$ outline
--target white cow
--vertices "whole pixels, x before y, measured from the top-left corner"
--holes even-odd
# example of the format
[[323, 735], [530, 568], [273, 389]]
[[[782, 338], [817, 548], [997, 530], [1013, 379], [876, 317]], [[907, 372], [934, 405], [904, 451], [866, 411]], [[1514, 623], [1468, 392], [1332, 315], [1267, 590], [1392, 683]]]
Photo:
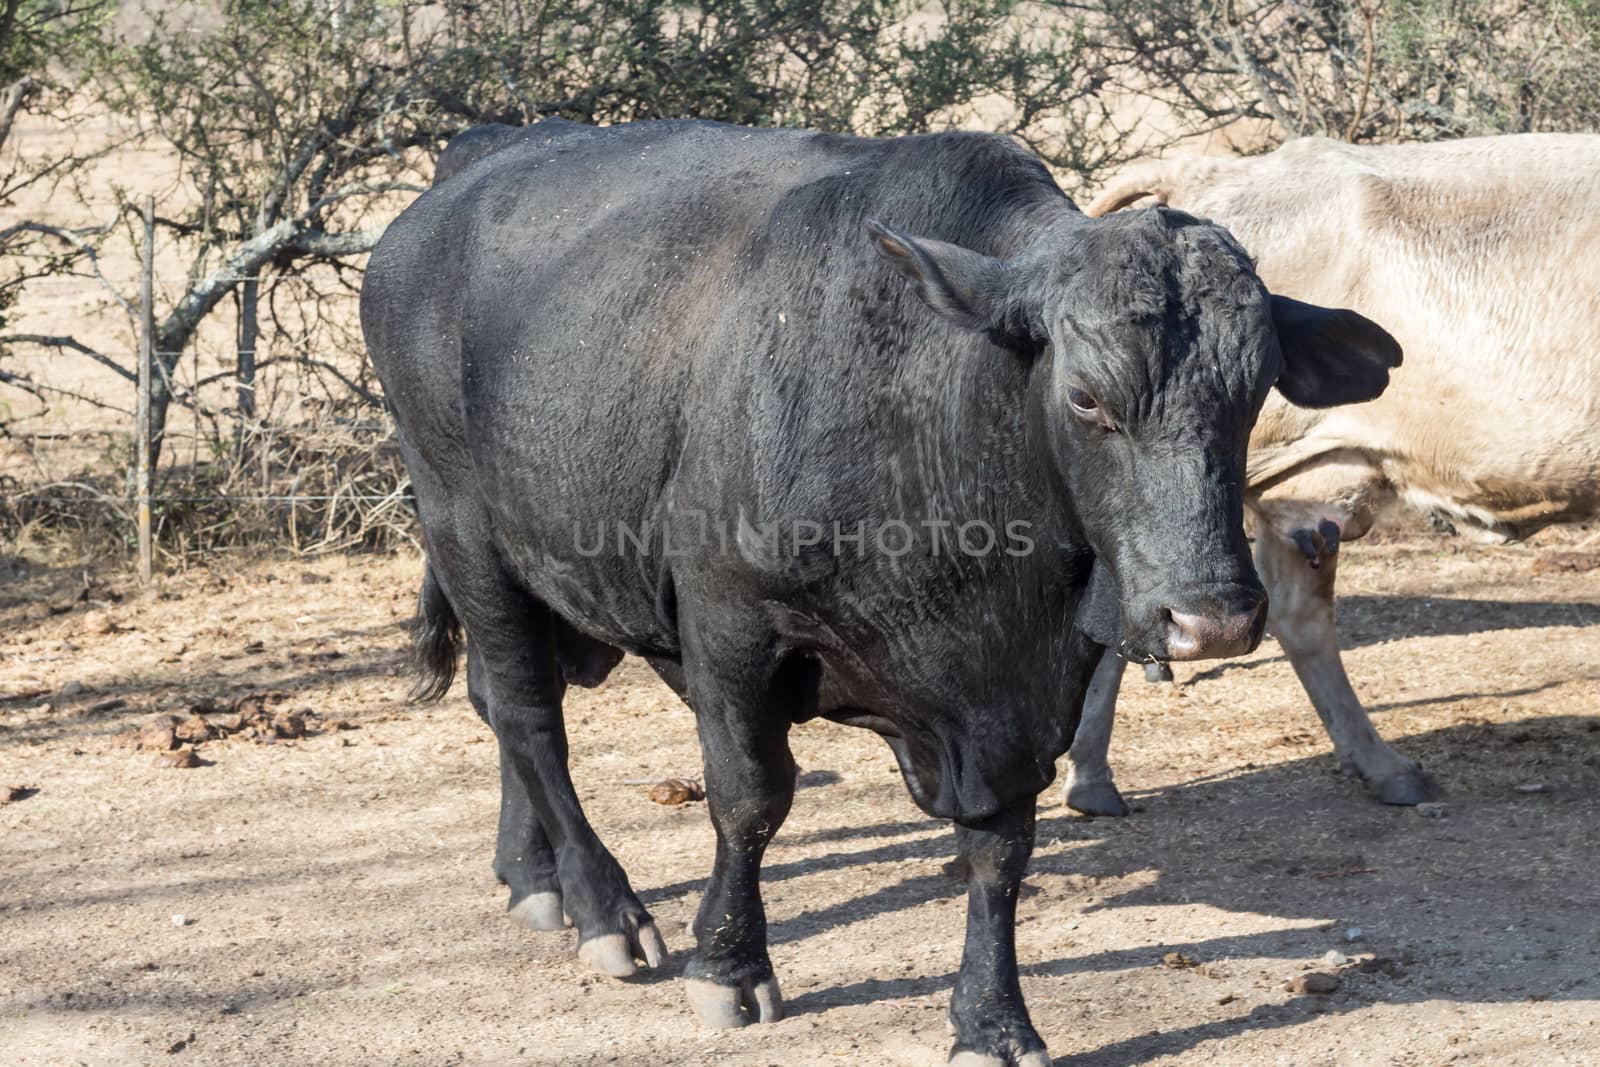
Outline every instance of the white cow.
[[[1256, 521], [1256, 559], [1270, 596], [1269, 623], [1321, 717], [1344, 767], [1362, 775], [1386, 804], [1416, 804], [1438, 792], [1430, 777], [1379, 738], [1345, 674], [1336, 638], [1333, 598], [1339, 543], [1364, 535], [1384, 508], [1397, 500], [1448, 516], [1461, 531], [1500, 541], [1523, 537], [1548, 524], [1600, 513], [1600, 217], [1600, 135], [1525, 134], [1425, 144], [1355, 146], [1321, 138], [1300, 139], [1255, 158], [1181, 158], [1137, 164], [1113, 180], [1086, 210], [1095, 216], [1147, 197], [1226, 225], [1258, 261], [1259, 273], [1272, 291], [1322, 305], [1347, 306], [1380, 323], [1403, 344], [1404, 363], [1379, 401], [1316, 412], [1269, 400], [1250, 443], [1248, 502]], [[1069, 757], [1068, 804], [1090, 814], [1125, 814], [1105, 759], [1123, 661], [1105, 656]]]

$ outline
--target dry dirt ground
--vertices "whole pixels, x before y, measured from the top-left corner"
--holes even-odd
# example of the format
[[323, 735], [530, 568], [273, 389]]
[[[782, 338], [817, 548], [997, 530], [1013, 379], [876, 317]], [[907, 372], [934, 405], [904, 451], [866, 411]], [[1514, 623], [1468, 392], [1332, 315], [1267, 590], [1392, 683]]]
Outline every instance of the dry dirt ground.
[[[703, 803], [659, 807], [634, 780], [699, 772], [691, 715], [636, 662], [568, 703], [575, 778], [592, 819], [624, 864], [677, 954], [658, 975], [627, 983], [592, 976], [575, 961], [571, 934], [537, 934], [508, 924], [489, 866], [497, 798], [494, 744], [457, 687], [440, 706], [405, 706], [402, 623], [414, 601], [416, 558], [220, 565], [140, 593], [123, 575], [0, 559], [0, 1064], [819, 1064], [939, 1065], [963, 926], [963, 892], [942, 873], [953, 837], [910, 804], [886, 748], [871, 735], [823, 723], [797, 728], [793, 747], [808, 776], [765, 868], [773, 955], [791, 1012], [780, 1024], [727, 1033], [699, 1029], [681, 992], [684, 933], [713, 852]], [[1025, 994], [1058, 1064], [1600, 1064], [1600, 571], [1549, 570], [1553, 543], [1487, 550], [1420, 535], [1348, 550], [1342, 614], [1350, 667], [1383, 732], [1442, 778], [1450, 799], [1434, 816], [1376, 806], [1337, 772], [1327, 742], [1274, 642], [1242, 662], [1181, 669], [1175, 688], [1130, 681], [1112, 759], [1138, 810], [1127, 820], [1081, 820], [1047, 794], [1018, 931]], [[272, 710], [309, 709], [310, 736], [269, 742], [238, 735], [200, 745], [201, 767], [173, 769], [127, 741], [153, 714], [273, 692]], [[1285, 984], [1310, 970], [1340, 973], [1330, 995], [1292, 993]]]

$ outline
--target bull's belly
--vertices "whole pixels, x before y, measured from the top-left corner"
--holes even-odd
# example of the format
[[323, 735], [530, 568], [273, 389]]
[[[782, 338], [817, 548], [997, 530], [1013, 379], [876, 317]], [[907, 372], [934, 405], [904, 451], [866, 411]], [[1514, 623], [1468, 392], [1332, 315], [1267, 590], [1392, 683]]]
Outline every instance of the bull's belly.
[[675, 656], [678, 646], [677, 635], [662, 607], [669, 594], [671, 570], [651, 540], [649, 520], [628, 520], [604, 507], [585, 506], [582, 500], [564, 504], [503, 491], [490, 505], [496, 547], [523, 586], [557, 615], [586, 635], [636, 654]]

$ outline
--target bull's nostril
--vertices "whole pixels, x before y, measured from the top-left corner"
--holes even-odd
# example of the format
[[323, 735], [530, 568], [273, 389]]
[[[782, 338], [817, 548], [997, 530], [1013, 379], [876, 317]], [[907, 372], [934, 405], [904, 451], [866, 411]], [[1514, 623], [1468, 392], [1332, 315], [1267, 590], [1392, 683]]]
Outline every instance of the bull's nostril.
[[1202, 650], [1203, 644], [1201, 627], [1202, 621], [1199, 617], [1167, 609], [1163, 609], [1165, 635], [1167, 640], [1167, 649], [1169, 657], [1175, 659], [1195, 658]]

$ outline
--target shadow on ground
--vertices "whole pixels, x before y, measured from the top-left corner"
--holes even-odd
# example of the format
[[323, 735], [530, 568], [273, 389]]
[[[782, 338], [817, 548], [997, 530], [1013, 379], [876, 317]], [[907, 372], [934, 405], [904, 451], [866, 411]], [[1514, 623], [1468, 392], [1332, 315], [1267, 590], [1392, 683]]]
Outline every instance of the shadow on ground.
[[[1600, 717], [1565, 717], [1496, 725], [1467, 724], [1402, 739], [1402, 748], [1421, 753], [1453, 788], [1440, 816], [1376, 805], [1321, 757], [1164, 789], [1136, 797], [1144, 812], [1129, 820], [1095, 820], [1045, 812], [1022, 910], [1063, 914], [1051, 900], [1085, 879], [1110, 886], [1142, 873], [1138, 888], [1098, 898], [1083, 913], [1134, 906], [1199, 905], [1287, 920], [1282, 928], [1246, 936], [1211, 936], [1203, 929], [1158, 945], [1095, 948], [1023, 965], [1024, 976], [1049, 977], [1158, 966], [1169, 951], [1203, 962], [1245, 958], [1316, 959], [1358, 927], [1362, 940], [1345, 948], [1394, 960], [1394, 973], [1355, 974], [1333, 997], [1303, 997], [1175, 1032], [1155, 1033], [1055, 1062], [1081, 1065], [1141, 1063], [1248, 1030], [1292, 1025], [1315, 1012], [1353, 1012], [1379, 999], [1388, 1004], [1437, 1000], [1480, 1003], [1600, 998], [1593, 916], [1600, 906], [1600, 767]], [[772, 925], [774, 943], [801, 939], [879, 914], [957, 896], [963, 889], [949, 878], [919, 875]], [[895, 825], [915, 839], [829, 855], [818, 862], [770, 864], [766, 877], [782, 879], [859, 863], [882, 864], [953, 853], [952, 836], [930, 821]], [[956, 976], [947, 974], [845, 985], [806, 993], [792, 1003], [799, 1012], [949, 991]], [[1548, 783], [1538, 794], [1516, 791], [1534, 771]], [[871, 824], [860, 836], [875, 839], [884, 828]]]

